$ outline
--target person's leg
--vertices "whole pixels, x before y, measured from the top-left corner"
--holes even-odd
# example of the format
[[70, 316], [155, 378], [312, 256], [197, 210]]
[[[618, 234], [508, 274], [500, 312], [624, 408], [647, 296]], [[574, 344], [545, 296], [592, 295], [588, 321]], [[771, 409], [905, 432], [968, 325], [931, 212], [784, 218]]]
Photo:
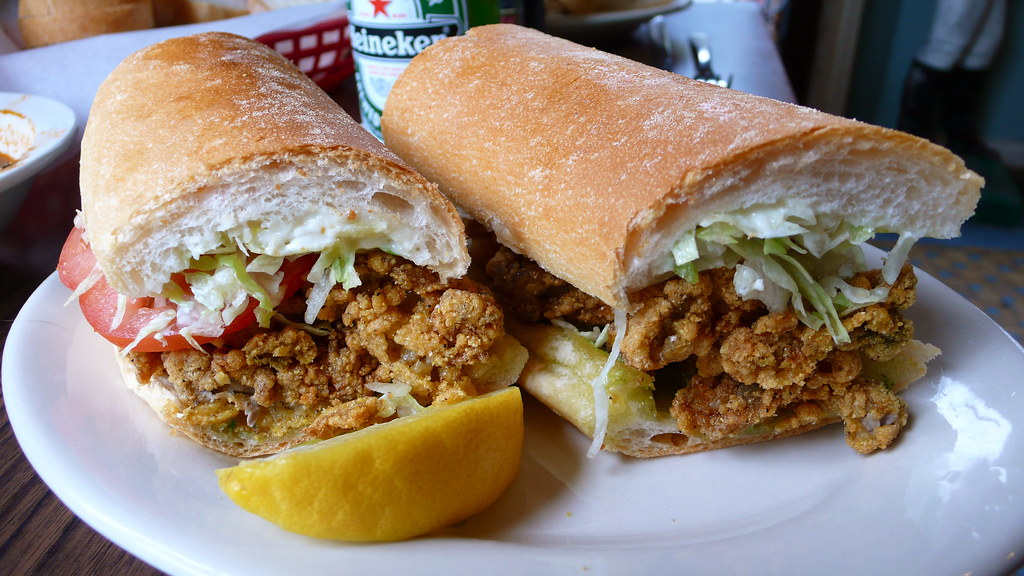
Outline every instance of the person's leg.
[[954, 72], [967, 60], [973, 65], [983, 62], [987, 66], [1000, 42], [1005, 11], [1005, 0], [939, 0], [934, 17], [928, 41], [910, 65], [904, 82], [900, 114], [897, 128], [931, 140], [944, 141], [949, 138], [949, 132], [955, 132], [958, 139], [969, 138], [972, 129], [977, 142], [977, 107], [979, 100], [976, 89], [979, 76], [974, 74], [958, 74]]
[[979, 26], [974, 40], [953, 70], [946, 87], [946, 95], [944, 124], [948, 146], [959, 154], [969, 154], [995, 157], [995, 152], [982, 142], [979, 133], [982, 103], [982, 89], [989, 67], [1003, 38], [1005, 15], [1005, 0], [991, 0], [985, 19]]
[[1003, 0], [938, 0], [928, 40], [916, 56], [917, 62], [933, 69], [949, 71], [958, 66], [964, 65], [969, 57], [971, 61], [969, 68], [976, 69], [987, 67], [1000, 42], [1002, 30], [1002, 22], [1005, 17], [1005, 5]]
[[957, 154], [996, 157], [996, 153], [983, 142], [979, 135], [979, 129], [982, 98], [982, 87], [988, 70], [970, 70], [963, 68], [955, 68], [951, 74], [946, 87], [944, 107], [944, 125], [946, 137], [946, 145]]
[[905, 77], [901, 99], [901, 106], [897, 129], [934, 141], [942, 137], [938, 129], [942, 103], [950, 72], [929, 67], [915, 60], [911, 64]]

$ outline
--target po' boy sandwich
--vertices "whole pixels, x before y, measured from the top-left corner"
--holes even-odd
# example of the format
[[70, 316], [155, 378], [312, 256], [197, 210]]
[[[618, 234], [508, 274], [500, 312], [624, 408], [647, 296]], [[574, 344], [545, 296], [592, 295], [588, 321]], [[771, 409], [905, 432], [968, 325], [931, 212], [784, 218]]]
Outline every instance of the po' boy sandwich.
[[[864, 454], [889, 446], [908, 419], [900, 392], [939, 350], [913, 340], [913, 325], [902, 314], [914, 301], [916, 280], [906, 255], [917, 237], [954, 237], [976, 205], [982, 180], [946, 149], [910, 135], [699, 82], [520, 27], [495, 24], [437, 44], [415, 58], [391, 91], [383, 121], [385, 142], [500, 242], [486, 266], [491, 284], [521, 325], [511, 330], [532, 353], [519, 384], [595, 440], [591, 447], [643, 457], [691, 452], [786, 437], [842, 420], [848, 444]], [[861, 245], [880, 232], [898, 234], [898, 242], [879, 264], [871, 265]]]
[[161, 42], [131, 55], [112, 72], [98, 90], [83, 138], [81, 160], [82, 208], [57, 267], [93, 328], [116, 345], [125, 381], [171, 426], [208, 447], [236, 456], [262, 456], [314, 438], [325, 438], [399, 416], [426, 405], [452, 403], [513, 383], [527, 354], [504, 330], [504, 314], [488, 289], [463, 277], [469, 264], [464, 226], [453, 206], [432, 185], [371, 136], [297, 68], [276, 52], [252, 40], [223, 33], [206, 33]]

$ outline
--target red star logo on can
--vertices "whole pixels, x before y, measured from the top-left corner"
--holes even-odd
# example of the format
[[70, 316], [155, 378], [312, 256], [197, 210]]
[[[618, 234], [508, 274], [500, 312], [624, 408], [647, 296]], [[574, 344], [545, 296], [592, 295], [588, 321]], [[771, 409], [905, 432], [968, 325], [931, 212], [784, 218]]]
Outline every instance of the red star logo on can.
[[372, 4], [374, 8], [373, 17], [375, 17], [379, 14], [387, 17], [388, 15], [386, 11], [387, 6], [391, 3], [391, 0], [370, 0], [370, 4]]

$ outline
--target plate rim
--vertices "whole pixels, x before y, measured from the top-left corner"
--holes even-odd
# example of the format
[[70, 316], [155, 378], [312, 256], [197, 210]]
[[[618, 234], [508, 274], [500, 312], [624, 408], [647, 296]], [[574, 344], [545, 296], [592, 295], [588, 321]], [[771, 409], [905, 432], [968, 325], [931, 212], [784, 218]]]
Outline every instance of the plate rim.
[[[182, 551], [169, 548], [166, 542], [145, 534], [139, 534], [122, 524], [118, 524], [64, 484], [58, 488], [51, 483], [52, 470], [47, 470], [46, 476], [37, 466], [34, 456], [25, 451], [25, 455], [44, 481], [72, 511], [105, 537], [134, 555], [160, 569], [176, 574], [193, 574], [210, 573], [211, 567], [197, 565], [195, 561]], [[24, 344], [19, 340], [23, 331], [28, 330], [23, 314], [47, 303], [47, 291], [59, 290], [59, 281], [53, 272], [27, 301], [11, 329], [4, 351], [3, 372], [4, 401], [13, 398], [15, 402], [8, 402], [8, 416], [18, 442], [24, 447], [19, 430], [25, 430], [24, 418], [28, 417], [16, 409], [24, 403], [24, 390], [12, 383], [12, 376], [16, 368], [7, 356], [10, 350], [19, 350]], [[970, 308], [980, 322], [982, 316], [993, 326], [998, 327], [1002, 337], [1014, 343], [1018, 352], [1024, 355], [1024, 348], [975, 306], [929, 275], [931, 288], [938, 286]], [[1006, 559], [986, 557], [987, 567], [978, 567], [976, 574], [996, 573], [1007, 568]], [[499, 550], [518, 554], [523, 550], [513, 542], [490, 542], [491, 546], [481, 545], [481, 550], [493, 552]], [[372, 557], [379, 546], [347, 547], [340, 554], [347, 551], [355, 560]], [[397, 545], [407, 545], [414, 553], [439, 542], [443, 544], [448, 541], [442, 536]], [[65, 313], [57, 310], [47, 313], [46, 319], [65, 317]], [[84, 322], [78, 315], [70, 319], [75, 327]], [[840, 441], [835, 450], [848, 450]], [[309, 546], [319, 546], [318, 542], [309, 542]], [[536, 561], [545, 563], [547, 555]], [[626, 553], [617, 549], [615, 556]], [[552, 567], [550, 573], [561, 573]], [[545, 552], [558, 555], [558, 550]], [[12, 404], [17, 408], [13, 411], [9, 410]], [[17, 389], [13, 397], [8, 393]], [[925, 272], [917, 271], [922, 276], [927, 276]], [[1018, 534], [1024, 537], [1024, 530]], [[1016, 526], [1021, 531], [1024, 526]]]

